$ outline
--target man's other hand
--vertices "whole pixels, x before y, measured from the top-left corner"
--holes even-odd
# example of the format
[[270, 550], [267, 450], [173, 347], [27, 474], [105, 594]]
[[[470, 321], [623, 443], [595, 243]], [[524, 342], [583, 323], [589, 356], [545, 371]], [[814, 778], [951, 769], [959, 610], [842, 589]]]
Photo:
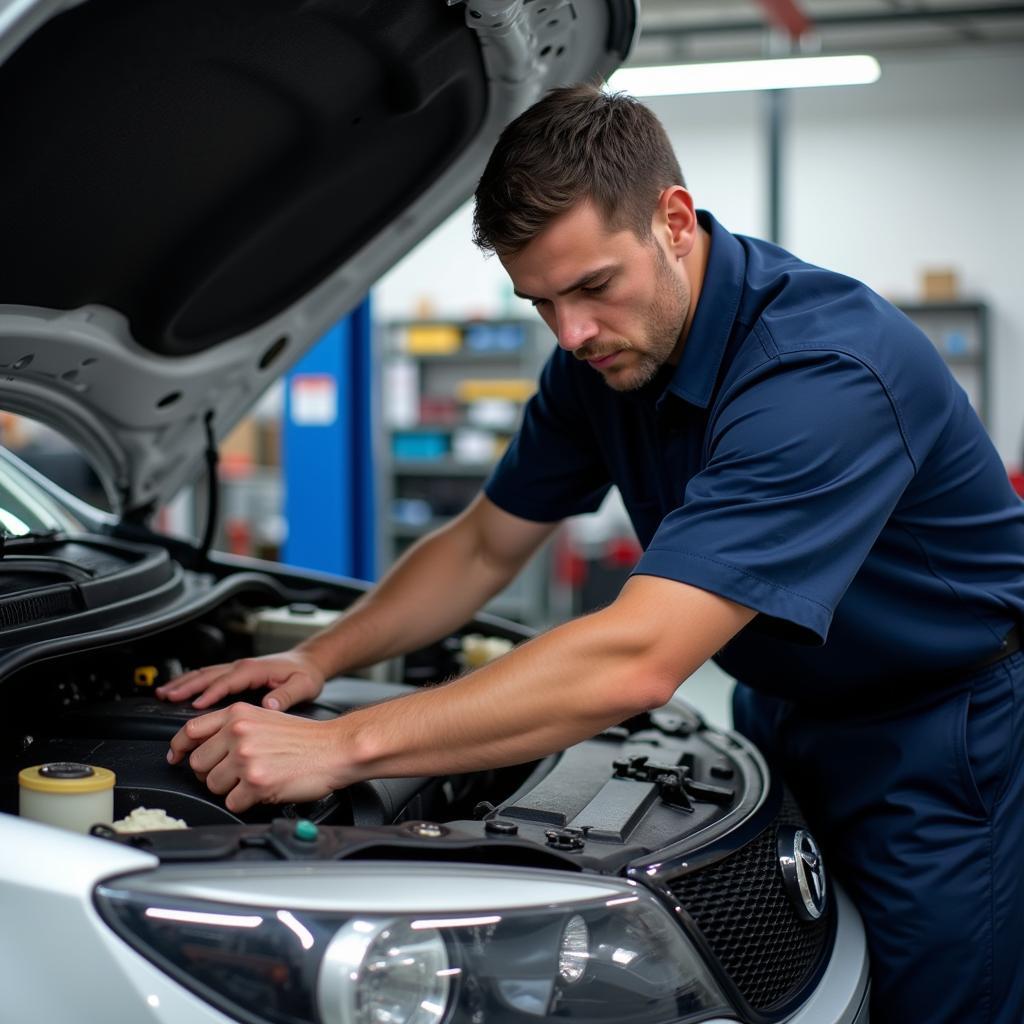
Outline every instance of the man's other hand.
[[286, 710], [298, 703], [315, 699], [324, 688], [325, 674], [309, 655], [298, 649], [290, 651], [211, 666], [186, 673], [156, 689], [155, 694], [160, 699], [178, 702], [194, 697], [193, 706], [198, 709], [208, 708], [227, 696], [266, 686], [271, 690], [261, 702], [269, 710]]
[[340, 777], [338, 739], [332, 728], [333, 722], [316, 722], [242, 703], [191, 719], [172, 739], [167, 757], [171, 764], [178, 764], [187, 757], [189, 766], [212, 793], [225, 796], [225, 805], [231, 812], [241, 812], [258, 803], [302, 802], [318, 799], [345, 783]]

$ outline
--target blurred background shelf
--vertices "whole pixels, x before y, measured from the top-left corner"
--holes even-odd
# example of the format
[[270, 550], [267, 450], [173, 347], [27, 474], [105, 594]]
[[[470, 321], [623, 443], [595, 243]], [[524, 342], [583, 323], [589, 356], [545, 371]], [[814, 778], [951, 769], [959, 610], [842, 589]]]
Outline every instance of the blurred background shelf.
[[493, 462], [461, 462], [447, 458], [394, 461], [391, 468], [393, 475], [410, 476], [434, 476], [485, 477], [493, 466]]
[[[378, 564], [390, 566], [412, 543], [461, 512], [474, 499], [515, 432], [544, 360], [551, 347], [550, 335], [539, 320], [510, 319], [486, 321], [393, 320], [378, 324], [379, 374], [381, 422], [377, 486], [379, 497]], [[538, 554], [522, 574], [487, 606], [489, 611], [538, 627], [550, 622], [552, 555], [549, 547]]]

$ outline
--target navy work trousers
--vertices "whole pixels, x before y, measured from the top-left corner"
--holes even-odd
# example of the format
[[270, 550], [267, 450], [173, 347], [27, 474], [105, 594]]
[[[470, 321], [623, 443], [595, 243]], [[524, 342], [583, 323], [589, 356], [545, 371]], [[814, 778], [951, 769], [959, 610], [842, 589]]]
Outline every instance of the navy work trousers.
[[1024, 655], [1021, 651], [991, 666], [955, 687], [902, 709], [868, 714], [812, 711], [738, 684], [733, 707], [736, 728], [754, 742], [783, 775], [802, 808], [825, 857], [826, 870], [839, 879], [859, 909], [867, 931], [872, 973], [871, 1024], [1022, 1024], [1024, 1020]]

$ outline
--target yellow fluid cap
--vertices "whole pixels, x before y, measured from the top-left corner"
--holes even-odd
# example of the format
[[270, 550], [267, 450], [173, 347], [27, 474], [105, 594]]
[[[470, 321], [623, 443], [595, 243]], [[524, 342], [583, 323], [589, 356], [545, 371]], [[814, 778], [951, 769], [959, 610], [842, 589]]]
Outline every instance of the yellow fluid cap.
[[159, 669], [155, 666], [149, 665], [147, 666], [139, 666], [135, 668], [133, 676], [134, 682], [136, 686], [145, 687], [152, 687], [159, 675]]
[[23, 769], [19, 773], [19, 786], [33, 791], [53, 793], [80, 793], [97, 792], [113, 788], [116, 780], [114, 772], [102, 767], [86, 765], [74, 762], [52, 762]]

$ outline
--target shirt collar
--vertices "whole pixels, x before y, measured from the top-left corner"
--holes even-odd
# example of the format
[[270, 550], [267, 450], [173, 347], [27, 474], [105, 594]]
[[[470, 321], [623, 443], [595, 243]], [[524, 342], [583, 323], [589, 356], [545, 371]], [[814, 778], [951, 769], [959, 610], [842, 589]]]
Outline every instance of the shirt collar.
[[697, 307], [680, 361], [670, 379], [658, 405], [671, 393], [700, 408], [708, 408], [738, 309], [745, 279], [746, 261], [743, 246], [706, 211], [697, 210], [698, 223], [708, 232], [710, 250]]

